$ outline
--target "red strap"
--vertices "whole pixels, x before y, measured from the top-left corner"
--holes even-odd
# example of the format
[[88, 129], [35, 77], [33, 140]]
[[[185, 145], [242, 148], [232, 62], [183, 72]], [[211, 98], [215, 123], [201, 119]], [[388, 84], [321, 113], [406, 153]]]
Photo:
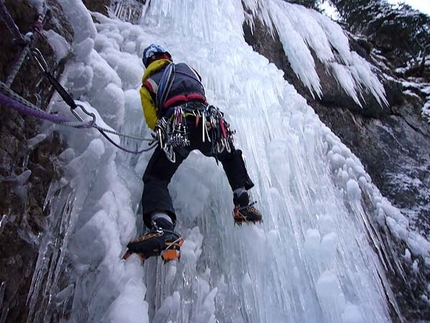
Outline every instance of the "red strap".
[[200, 94], [196, 93], [195, 94], [183, 95], [178, 95], [172, 98], [165, 102], [164, 107], [164, 108], [168, 108], [174, 106], [184, 103], [194, 101], [200, 101], [204, 103], [206, 103], [206, 97]]
[[144, 83], [145, 87], [147, 87], [150, 92], [154, 92], [153, 88], [150, 82], [146, 80]]

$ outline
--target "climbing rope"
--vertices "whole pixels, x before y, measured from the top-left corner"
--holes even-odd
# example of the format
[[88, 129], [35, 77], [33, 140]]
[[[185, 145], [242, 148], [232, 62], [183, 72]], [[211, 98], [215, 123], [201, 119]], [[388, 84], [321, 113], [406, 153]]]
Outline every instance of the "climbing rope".
[[154, 142], [154, 139], [147, 139], [133, 136], [125, 135], [109, 129], [102, 128], [95, 124], [95, 115], [89, 112], [81, 105], [77, 105], [76, 108], [81, 108], [84, 113], [92, 117], [92, 120], [86, 122], [74, 111], [74, 115], [81, 121], [73, 121], [66, 117], [48, 113], [40, 109], [30, 102], [21, 97], [11, 90], [2, 82], [0, 82], [0, 91], [8, 93], [6, 95], [0, 92], [0, 102], [2, 102], [2, 106], [8, 107], [14, 109], [23, 114], [29, 115], [40, 119], [47, 120], [60, 125], [78, 128], [88, 128], [92, 127], [100, 131], [104, 137], [116, 147], [130, 153], [138, 154], [153, 148], [143, 149], [139, 151], [132, 151], [120, 146], [104, 133], [107, 132], [120, 136], [126, 137], [138, 140], [142, 140]]
[[[148, 139], [135, 136], [127, 135], [114, 131], [103, 128], [99, 126], [95, 123], [95, 114], [89, 113], [80, 105], [81, 110], [86, 114], [94, 118], [94, 123], [90, 126], [96, 129], [112, 144], [118, 148], [122, 150], [130, 153], [139, 154], [150, 150], [155, 148], [153, 139]], [[78, 106], [70, 95], [52, 75], [48, 70], [48, 67], [46, 61], [40, 51], [36, 47], [31, 53], [32, 58], [36, 61], [44, 76], [48, 79], [51, 84], [62, 98], [69, 106], [73, 115], [80, 121], [83, 122], [84, 120], [77, 114], [75, 110]], [[112, 140], [106, 133], [106, 132], [114, 134], [120, 136], [142, 141], [149, 141], [151, 146], [151, 147], [144, 149], [136, 151], [129, 150], [119, 145]]]
[[14, 64], [8, 77], [6, 81], [6, 86], [11, 86], [25, 59], [29, 53], [31, 49], [37, 41], [41, 31], [45, 22], [45, 18], [49, 15], [44, 16], [39, 14], [37, 19], [35, 23], [32, 28], [33, 31], [28, 33], [23, 36], [14, 21], [7, 9], [4, 3], [4, 0], [0, 0], [0, 16], [4, 21], [6, 26], [14, 37], [14, 41], [19, 45], [24, 46], [18, 58]]
[[[18, 44], [24, 46], [23, 50], [14, 65], [5, 83], [0, 82], [0, 100], [3, 106], [12, 108], [23, 114], [26, 114], [37, 118], [50, 121], [60, 125], [78, 128], [95, 128], [112, 144], [118, 148], [129, 153], [138, 154], [155, 148], [155, 139], [148, 139], [130, 135], [123, 134], [116, 131], [101, 127], [96, 124], [96, 117], [94, 113], [90, 113], [81, 105], [77, 105], [73, 99], [49, 71], [48, 66], [40, 51], [34, 45], [43, 26], [44, 22], [43, 16], [39, 15], [37, 21], [33, 27], [34, 33], [30, 32], [23, 36], [8, 11], [4, 3], [4, 0], [0, 0], [0, 16], [9, 30], [13, 35]], [[48, 113], [42, 110], [32, 103], [26, 100], [10, 89], [13, 82], [25, 59], [29, 55], [34, 59], [44, 75], [66, 103], [68, 104], [72, 113], [78, 121], [73, 121], [66, 117]], [[122, 137], [143, 141], [149, 141], [150, 148], [135, 151], [124, 148], [112, 140], [106, 133], [110, 133]], [[91, 121], [86, 121], [75, 111], [79, 107], [85, 115], [91, 117]]]
[[19, 30], [10, 14], [5, 5], [4, 0], [0, 0], [0, 15], [4, 22], [5, 22], [6, 26], [18, 42], [22, 43], [26, 43], [26, 41]]
[[[96, 117], [93, 113], [88, 112], [82, 105], [76, 105], [73, 100], [74, 107], [71, 110], [74, 115], [79, 121], [73, 121], [66, 117], [48, 113], [42, 110], [30, 102], [26, 100], [7, 87], [5, 83], [0, 82], [0, 101], [6, 107], [12, 108], [23, 114], [29, 115], [41, 119], [49, 121], [64, 126], [68, 126], [78, 128], [88, 128], [92, 127], [96, 129], [111, 143], [118, 148], [130, 153], [138, 154], [154, 148], [156, 146], [136, 151], [129, 150], [119, 145], [106, 135], [106, 132], [116, 135], [137, 140], [146, 141], [150, 141], [151, 147], [155, 141], [153, 139], [149, 139], [123, 134], [116, 131], [104, 128], [99, 126], [95, 123]], [[75, 110], [79, 107], [84, 113], [92, 118], [92, 120], [86, 122]]]
[[29, 52], [30, 48], [30, 41], [32, 37], [32, 33], [28, 33], [25, 37], [27, 44], [22, 51], [20, 55], [14, 65], [6, 81], [6, 86], [11, 86], [23, 63]]
[[0, 82], [0, 91], [4, 93], [0, 93], [0, 100], [5, 107], [9, 107], [14, 109], [23, 114], [29, 115], [37, 118], [47, 120], [61, 125], [74, 127], [81, 128], [87, 128], [92, 126], [93, 121], [87, 122], [74, 122], [68, 118], [61, 116], [48, 113], [40, 109], [36, 106], [30, 102], [21, 97], [11, 90], [2, 82]]

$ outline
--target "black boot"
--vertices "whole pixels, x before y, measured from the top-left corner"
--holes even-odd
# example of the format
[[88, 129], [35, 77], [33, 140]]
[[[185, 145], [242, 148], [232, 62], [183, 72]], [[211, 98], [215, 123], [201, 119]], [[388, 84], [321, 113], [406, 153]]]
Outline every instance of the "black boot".
[[254, 223], [262, 221], [262, 216], [260, 212], [252, 205], [256, 203], [249, 203], [249, 197], [248, 193], [244, 189], [239, 196], [237, 193], [234, 193], [233, 201], [235, 206], [233, 213], [235, 224], [240, 225], [245, 222], [252, 222]]
[[138, 254], [143, 261], [151, 257], [160, 255], [165, 262], [180, 258], [180, 248], [183, 244], [183, 240], [180, 234], [174, 232], [174, 225], [165, 219], [158, 219], [153, 222], [153, 226], [149, 232], [143, 236], [131, 242], [127, 246], [128, 249], [123, 258], [126, 259], [133, 253]]

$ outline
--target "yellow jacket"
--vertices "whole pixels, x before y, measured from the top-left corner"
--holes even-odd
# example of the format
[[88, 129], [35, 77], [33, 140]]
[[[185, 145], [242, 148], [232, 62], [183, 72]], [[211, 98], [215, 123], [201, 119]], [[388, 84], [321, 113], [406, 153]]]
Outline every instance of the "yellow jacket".
[[[142, 85], [140, 89], [140, 94], [142, 107], [146, 122], [149, 128], [154, 129], [156, 124], [158, 120], [157, 115], [157, 110], [153, 99], [150, 93], [146, 87]], [[149, 65], [144, 74], [142, 78], [142, 84], [153, 74], [163, 67], [172, 62], [166, 59], [161, 59], [153, 62]]]

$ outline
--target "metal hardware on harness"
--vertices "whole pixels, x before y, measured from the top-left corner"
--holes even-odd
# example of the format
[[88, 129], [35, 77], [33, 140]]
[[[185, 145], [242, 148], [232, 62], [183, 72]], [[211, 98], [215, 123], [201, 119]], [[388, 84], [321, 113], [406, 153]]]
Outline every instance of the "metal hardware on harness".
[[176, 163], [176, 156], [174, 148], [178, 148], [188, 146], [190, 145], [190, 141], [188, 137], [188, 133], [184, 113], [181, 106], [179, 106], [174, 108], [174, 112], [169, 122], [166, 118], [161, 118], [158, 122], [155, 128], [155, 133], [154, 137], [158, 142], [161, 149], [165, 152], [166, 156], [172, 163]]
[[190, 141], [188, 137], [188, 129], [186, 123], [186, 115], [192, 114], [196, 119], [196, 125], [201, 121], [202, 127], [202, 142], [208, 141], [212, 143], [212, 153], [215, 158], [225, 150], [228, 152], [232, 152], [235, 131], [231, 129], [229, 123], [224, 119], [224, 115], [219, 108], [211, 105], [207, 106], [203, 105], [196, 107], [195, 104], [189, 105], [186, 104], [181, 106], [175, 107], [171, 117], [167, 120], [166, 118], [161, 118], [156, 125], [155, 130], [154, 139], [159, 143], [160, 147], [165, 153], [167, 158], [174, 164], [176, 160], [175, 148], [185, 147], [190, 145]]
[[188, 134], [187, 127], [185, 121], [185, 116], [181, 106], [174, 108], [173, 118], [172, 123], [172, 131], [168, 137], [168, 143], [174, 147], [182, 147], [189, 146], [190, 142], [188, 138]]
[[224, 115], [219, 108], [209, 105], [206, 109], [204, 113], [207, 119], [203, 126], [205, 127], [205, 132], [209, 139], [212, 143], [212, 148], [214, 155], [219, 154], [226, 150], [227, 152], [231, 152], [233, 145], [234, 140], [233, 135], [235, 134], [235, 130], [231, 130], [229, 123], [224, 119]]

